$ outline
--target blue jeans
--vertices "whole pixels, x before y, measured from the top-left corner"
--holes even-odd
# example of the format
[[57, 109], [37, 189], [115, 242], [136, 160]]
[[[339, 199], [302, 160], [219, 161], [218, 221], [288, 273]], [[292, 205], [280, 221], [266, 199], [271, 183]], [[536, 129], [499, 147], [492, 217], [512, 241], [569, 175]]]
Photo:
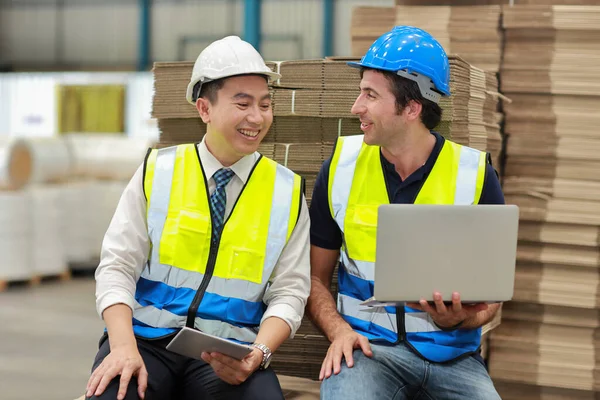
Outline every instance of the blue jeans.
[[467, 357], [454, 362], [444, 364], [432, 363], [424, 360], [408, 348], [405, 343], [391, 346], [371, 344], [373, 354], [372, 358], [365, 356], [360, 349], [353, 352], [354, 367], [350, 368], [343, 361], [341, 372], [326, 379], [321, 383], [321, 400], [402, 400], [406, 399], [425, 400], [456, 400], [460, 399], [487, 400], [495, 400], [500, 398], [483, 364], [472, 357]]

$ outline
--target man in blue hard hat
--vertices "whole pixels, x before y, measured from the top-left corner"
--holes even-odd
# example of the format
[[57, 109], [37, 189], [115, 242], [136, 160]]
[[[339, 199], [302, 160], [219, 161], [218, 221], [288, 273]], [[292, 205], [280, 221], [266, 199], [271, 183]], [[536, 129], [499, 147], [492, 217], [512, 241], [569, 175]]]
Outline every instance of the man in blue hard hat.
[[[440, 204], [504, 204], [504, 198], [499, 181], [488, 154], [447, 140], [433, 130], [441, 120], [440, 97], [450, 95], [448, 58], [442, 46], [427, 32], [413, 27], [396, 27], [377, 39], [359, 62], [350, 64], [361, 69], [360, 93], [351, 111], [360, 117], [363, 135], [340, 137], [331, 158], [323, 164], [314, 189], [311, 206], [311, 293], [307, 307], [308, 315], [323, 331], [331, 342], [320, 372], [322, 399], [499, 399], [480, 354], [481, 327], [493, 318], [500, 305], [462, 304], [459, 293], [434, 293], [432, 305], [425, 301], [405, 307], [380, 307], [367, 309], [359, 304], [373, 296], [377, 211], [379, 205], [389, 203]], [[329, 289], [334, 269], [340, 257], [337, 307]]]

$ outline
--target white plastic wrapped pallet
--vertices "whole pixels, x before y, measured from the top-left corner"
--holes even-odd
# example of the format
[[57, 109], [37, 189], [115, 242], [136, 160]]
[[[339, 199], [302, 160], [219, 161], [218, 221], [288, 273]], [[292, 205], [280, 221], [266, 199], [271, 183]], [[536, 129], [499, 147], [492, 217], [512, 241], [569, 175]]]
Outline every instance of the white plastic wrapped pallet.
[[55, 137], [34, 137], [23, 140], [32, 157], [32, 166], [31, 183], [43, 183], [64, 181], [69, 176], [71, 169], [71, 158], [68, 146], [66, 142], [63, 138]]
[[33, 270], [35, 274], [41, 276], [58, 275], [68, 271], [68, 266], [65, 251], [65, 244], [62, 238], [61, 233], [62, 224], [61, 217], [62, 185], [33, 185], [27, 190], [31, 200], [32, 248], [32, 256]]
[[117, 181], [86, 180], [75, 182], [68, 182], [61, 185], [61, 193], [59, 206], [61, 218], [61, 239], [64, 244], [64, 248], [67, 261], [76, 269], [94, 269], [100, 256], [102, 241], [112, 218], [122, 193], [128, 181]]
[[61, 190], [60, 210], [62, 239], [65, 246], [65, 254], [68, 262], [78, 264], [88, 265], [97, 255], [94, 243], [95, 236], [93, 227], [98, 207], [97, 200], [100, 193], [95, 181], [76, 181], [64, 183]]
[[94, 226], [89, 228], [94, 230], [94, 236], [92, 245], [92, 249], [97, 259], [100, 255], [102, 241], [111, 221], [123, 191], [129, 181], [96, 181], [94, 184], [97, 195], [95, 206], [97, 207], [95, 213]]
[[0, 191], [0, 281], [4, 281], [27, 280], [32, 278], [34, 274], [31, 259], [31, 235], [30, 212], [30, 204], [29, 197], [25, 191]]
[[71, 134], [66, 136], [73, 162], [72, 175], [81, 177], [116, 180], [129, 180], [143, 161], [147, 151], [154, 143], [152, 139], [120, 136], [113, 134]]

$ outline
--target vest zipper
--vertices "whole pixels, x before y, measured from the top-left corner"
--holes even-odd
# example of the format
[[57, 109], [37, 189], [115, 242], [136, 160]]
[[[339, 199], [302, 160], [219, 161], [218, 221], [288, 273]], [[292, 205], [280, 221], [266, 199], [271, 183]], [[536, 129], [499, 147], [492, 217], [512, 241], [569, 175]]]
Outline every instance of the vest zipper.
[[220, 242], [220, 237], [218, 241], [214, 241], [211, 237], [211, 244], [209, 256], [204, 276], [202, 281], [188, 310], [188, 314], [186, 324], [187, 327], [194, 328], [194, 321], [196, 317], [199, 306], [202, 300], [208, 285], [212, 277], [214, 270]]
[[398, 332], [398, 342], [402, 342], [405, 341], [406, 332], [405, 329], [405, 311], [404, 306], [397, 306], [396, 309], [397, 320]]
[[[203, 279], [188, 309], [186, 324], [187, 327], [194, 328], [194, 323], [198, 310], [207, 288], [213, 275], [223, 230], [225, 229], [226, 224], [233, 213], [237, 204], [253, 174], [254, 171], [262, 159], [262, 155], [259, 156], [252, 169], [250, 172], [247, 180], [234, 203], [231, 211], [229, 215], [224, 221], [221, 234], [218, 241], [213, 240], [211, 229], [211, 242], [209, 256]], [[200, 167], [201, 168], [206, 190], [207, 199], [211, 198], [208, 188], [208, 183], [206, 176], [198, 151], [198, 147], [195, 146], [196, 153]]]

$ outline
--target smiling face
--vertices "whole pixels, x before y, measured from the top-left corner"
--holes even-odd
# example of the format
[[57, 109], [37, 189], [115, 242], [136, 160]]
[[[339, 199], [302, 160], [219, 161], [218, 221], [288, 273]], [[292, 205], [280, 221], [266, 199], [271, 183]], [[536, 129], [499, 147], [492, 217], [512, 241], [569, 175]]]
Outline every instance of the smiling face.
[[213, 102], [206, 97], [202, 97], [197, 100], [196, 105], [203, 122], [207, 123], [206, 144], [212, 154], [225, 166], [233, 164], [243, 157], [257, 151], [259, 145], [267, 133], [273, 121], [273, 113], [268, 85], [265, 77], [257, 75], [244, 75], [226, 78], [217, 93]]
[[403, 124], [402, 116], [398, 111], [394, 94], [392, 93], [388, 79], [382, 73], [372, 70], [365, 70], [360, 83], [361, 92], [350, 111], [359, 116], [361, 123], [361, 129], [364, 134], [364, 140], [366, 144], [385, 146], [391, 137], [397, 133]]
[[365, 143], [385, 147], [390, 146], [399, 136], [403, 136], [416, 125], [422, 125], [421, 118], [422, 104], [412, 100], [406, 99], [406, 104], [398, 104], [398, 97], [394, 92], [392, 87], [393, 83], [383, 72], [367, 69], [363, 72], [360, 84], [360, 94], [357, 98], [351, 110], [352, 113], [358, 115], [360, 119]]

